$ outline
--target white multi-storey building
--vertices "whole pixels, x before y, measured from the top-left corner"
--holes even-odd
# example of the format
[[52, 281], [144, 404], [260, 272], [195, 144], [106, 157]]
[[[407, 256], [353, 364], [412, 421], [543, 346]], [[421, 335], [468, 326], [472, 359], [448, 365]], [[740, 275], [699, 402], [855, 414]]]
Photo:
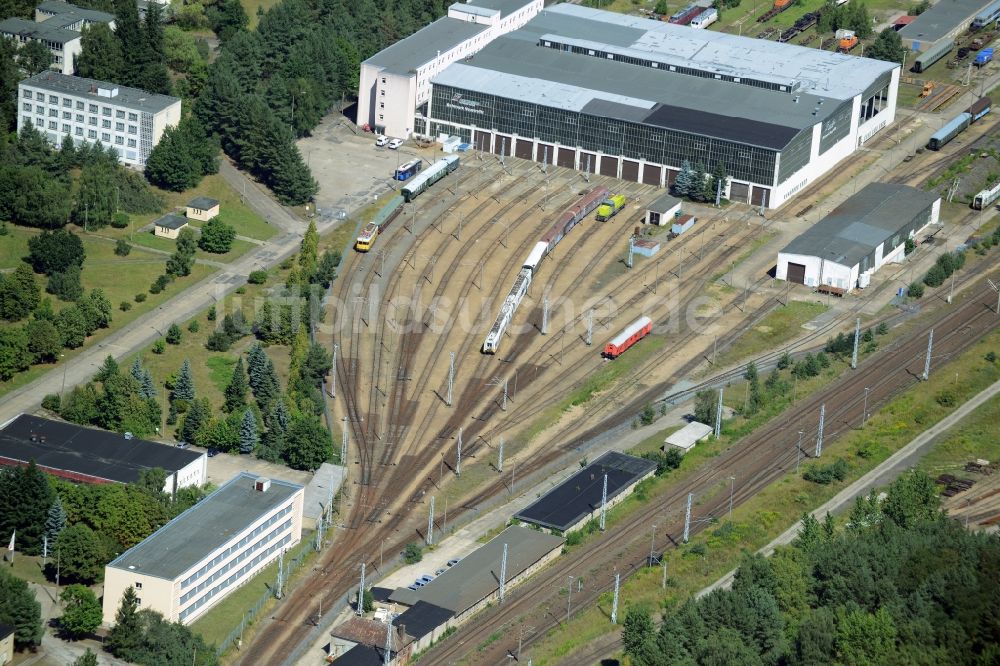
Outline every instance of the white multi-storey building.
[[243, 472], [106, 566], [103, 602], [103, 620], [106, 625], [112, 624], [126, 588], [133, 587], [139, 600], [139, 607], [158, 611], [168, 620], [188, 624], [243, 584], [301, 539], [304, 492], [303, 486]]
[[64, 74], [73, 74], [75, 70], [75, 62], [81, 51], [81, 33], [85, 26], [103, 23], [114, 29], [115, 25], [114, 16], [105, 12], [80, 7], [58, 0], [47, 0], [36, 7], [33, 21], [15, 17], [0, 21], [0, 36], [12, 39], [19, 48], [28, 42], [37, 41], [47, 46], [52, 54], [51, 69]]
[[497, 37], [521, 27], [542, 10], [544, 0], [471, 0], [452, 4], [447, 14], [414, 34], [390, 46], [362, 63], [360, 74], [357, 124], [368, 127], [379, 133], [404, 138], [414, 133], [426, 134], [426, 104], [430, 97], [431, 79], [448, 65], [462, 58], [470, 57]]
[[147, 158], [166, 128], [177, 125], [181, 117], [181, 99], [95, 80], [50, 72], [43, 72], [20, 82], [18, 94], [18, 131], [30, 124], [54, 145], [59, 145], [67, 134], [78, 144], [99, 141], [106, 146], [114, 146], [121, 162], [132, 167], [143, 168]]

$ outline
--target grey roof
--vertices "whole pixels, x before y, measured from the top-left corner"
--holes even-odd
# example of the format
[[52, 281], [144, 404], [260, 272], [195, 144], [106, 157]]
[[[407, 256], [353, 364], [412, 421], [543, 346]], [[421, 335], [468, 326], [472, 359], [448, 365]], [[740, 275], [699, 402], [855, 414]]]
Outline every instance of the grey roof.
[[58, 475], [69, 476], [77, 474], [92, 478], [123, 483], [133, 483], [139, 480], [141, 472], [147, 469], [160, 468], [172, 473], [182, 469], [205, 454], [139, 439], [127, 439], [121, 434], [25, 414], [21, 414], [0, 430], [0, 457], [10, 460], [25, 462], [35, 460], [36, 464]]
[[59, 0], [46, 0], [36, 6], [36, 11], [45, 14], [53, 14], [44, 22], [56, 21], [65, 25], [82, 21], [86, 23], [109, 23], [115, 20], [115, 15], [97, 10], [81, 7]]
[[220, 204], [220, 201], [209, 197], [202, 196], [198, 196], [187, 203], [187, 207], [202, 210], [208, 210]]
[[173, 580], [193, 567], [215, 550], [226, 544], [232, 537], [243, 531], [266, 513], [285, 502], [304, 488], [300, 485], [271, 478], [269, 490], [262, 492], [254, 490], [253, 483], [259, 475], [242, 472], [196, 504], [173, 519], [154, 533], [110, 563], [109, 567], [131, 570], [154, 577]]
[[0, 22], [0, 34], [16, 35], [33, 39], [50, 41], [62, 44], [81, 38], [80, 33], [65, 28], [58, 24], [47, 21], [39, 22], [30, 21], [19, 18], [8, 18]]
[[[864, 91], [874, 80], [897, 68], [897, 64], [725, 34], [562, 4], [543, 11], [524, 27], [495, 40], [471, 58], [452, 64], [432, 80], [434, 84], [534, 102], [542, 106], [621, 119], [691, 133], [713, 136], [777, 150], [783, 148], [801, 131], [825, 119], [840, 105], [833, 100], [850, 98]], [[656, 68], [540, 46], [546, 40], [655, 61], [661, 65]], [[693, 68], [713, 75], [749, 78], [787, 87], [785, 92], [755, 86], [669, 71], [670, 66]]]
[[188, 224], [187, 218], [171, 213], [169, 213], [157, 219], [154, 223], [154, 227], [161, 227], [174, 230], [182, 228]]
[[464, 4], [466, 7], [470, 5], [500, 11], [502, 16], [507, 16], [515, 12], [523, 7], [531, 1], [529, 0], [468, 0], [468, 2], [455, 4]]
[[899, 31], [900, 38], [929, 42], [934, 42], [944, 37], [952, 31], [967, 23], [971, 23], [971, 19], [994, 0], [940, 0]]
[[647, 208], [647, 210], [661, 213], [665, 213], [681, 202], [681, 200], [667, 193], [662, 195], [650, 204]]
[[[151, 113], [157, 113], [175, 104], [180, 104], [180, 98], [149, 92], [138, 89], [92, 79], [68, 75], [50, 71], [46, 71], [22, 80], [19, 85], [29, 86], [53, 92], [84, 97], [98, 103], [111, 104]], [[112, 90], [117, 88], [118, 92], [114, 97], [105, 97], [98, 94], [98, 90]]]
[[432, 23], [410, 36], [397, 42], [369, 58], [365, 63], [382, 68], [390, 73], [405, 75], [435, 58], [441, 53], [454, 47], [488, 29], [488, 25], [469, 22], [445, 16]]
[[460, 614], [498, 590], [503, 545], [508, 544], [507, 580], [514, 578], [552, 551], [562, 546], [564, 538], [513, 525], [423, 587], [414, 592], [405, 588], [398, 589], [390, 597], [390, 601], [412, 605], [419, 601], [424, 601]]
[[345, 476], [345, 467], [323, 462], [305, 488], [304, 505], [303, 513], [307, 518], [318, 519], [324, 509], [328, 504], [330, 499], [339, 488]]
[[787, 254], [795, 254], [818, 257], [844, 266], [853, 267], [878, 246], [906, 227], [938, 199], [938, 195], [900, 184], [884, 183], [871, 183], [849, 198], [816, 224], [789, 243], [781, 252]]

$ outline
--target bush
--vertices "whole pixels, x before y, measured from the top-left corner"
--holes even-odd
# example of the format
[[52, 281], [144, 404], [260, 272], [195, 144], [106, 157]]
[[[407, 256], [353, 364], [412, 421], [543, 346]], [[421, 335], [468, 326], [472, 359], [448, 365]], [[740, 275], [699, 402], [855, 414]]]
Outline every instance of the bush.
[[835, 481], [841, 481], [845, 479], [849, 470], [849, 466], [845, 460], [839, 458], [830, 465], [809, 465], [803, 476], [804, 479], [821, 485], [827, 485]]
[[153, 282], [148, 289], [149, 293], [154, 294], [158, 294], [163, 291], [163, 287], [157, 282]]
[[41, 405], [43, 408], [57, 413], [60, 409], [61, 403], [61, 397], [57, 394], [48, 394], [42, 399]]
[[640, 415], [640, 420], [643, 425], [649, 425], [653, 423], [655, 419], [656, 415], [652, 404], [647, 404], [643, 410]]
[[904, 255], [909, 255], [914, 251], [916, 246], [914, 240], [910, 238], [906, 238], [904, 245]]
[[138, 303], [140, 303], [144, 302], [147, 298], [147, 294], [145, 293], [137, 293], [134, 297], [134, 301]]
[[210, 335], [205, 345], [207, 350], [224, 352], [229, 350], [232, 344], [232, 339], [227, 334], [220, 330], [217, 330]]
[[129, 216], [125, 213], [121, 212], [117, 212], [112, 216], [111, 225], [113, 228], [122, 229], [129, 227]]
[[207, 315], [207, 321], [215, 321], [217, 316], [216, 308], [214, 305], [209, 308]]
[[875, 331], [876, 335], [882, 336], [888, 334], [889, 330], [887, 323], [883, 321], [877, 327]]
[[404, 549], [403, 554], [403, 559], [406, 564], [414, 564], [420, 562], [422, 559], [422, 549], [420, 545], [416, 543], [408, 543]]
[[256, 270], [249, 273], [247, 280], [248, 284], [263, 284], [266, 282], [268, 275], [267, 271], [263, 270]]
[[935, 396], [935, 400], [941, 407], [950, 408], [954, 406], [957, 402], [957, 398], [954, 392], [949, 388], [944, 388]]
[[188, 326], [188, 331], [192, 333], [197, 333], [200, 329], [200, 323], [196, 320], [192, 320]]
[[243, 295], [247, 292], [245, 286], [239, 286], [235, 291], [235, 293], [239, 295]]
[[922, 283], [915, 281], [909, 285], [908, 290], [908, 294], [911, 298], [918, 299], [922, 298], [924, 294], [924, 286]]
[[116, 243], [114, 253], [118, 256], [127, 256], [130, 254], [132, 247], [128, 242], [123, 239], [119, 239]]
[[180, 344], [182, 337], [182, 333], [180, 327], [175, 323], [170, 326], [166, 334], [166, 342], [172, 345], [176, 345]]
[[994, 351], [990, 351], [984, 357], [987, 362], [991, 363], [995, 363], [997, 359], [997, 355]]
[[672, 447], [665, 452], [659, 450], [642, 454], [641, 458], [656, 462], [657, 466], [656, 475], [661, 476], [667, 472], [679, 467], [683, 457], [679, 450]]
[[119, 309], [124, 312], [125, 312], [129, 311], [132, 307], [132, 303], [128, 301], [122, 301], [119, 305]]
[[152, 348], [152, 352], [156, 354], [163, 354], [166, 348], [166, 344], [164, 340], [162, 339], [157, 339]]

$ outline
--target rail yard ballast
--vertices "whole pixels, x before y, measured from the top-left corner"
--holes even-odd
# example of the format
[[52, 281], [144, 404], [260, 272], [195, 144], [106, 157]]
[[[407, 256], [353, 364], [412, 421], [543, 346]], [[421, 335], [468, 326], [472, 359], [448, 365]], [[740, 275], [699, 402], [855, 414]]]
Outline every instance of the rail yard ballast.
[[502, 338], [542, 261], [555, 247], [569, 231], [605, 201], [611, 193], [604, 187], [597, 187], [584, 194], [571, 206], [565, 210], [532, 250], [515, 279], [513, 286], [502, 304], [496, 319], [487, 335], [482, 348], [483, 353], [496, 354]]
[[652, 322], [650, 318], [646, 316], [642, 316], [631, 324], [605, 345], [602, 355], [609, 359], [615, 359], [640, 340], [650, 333], [652, 329]]
[[402, 188], [401, 193], [406, 202], [411, 202], [424, 191], [429, 187], [444, 177], [458, 168], [460, 161], [459, 157], [453, 155], [449, 155], [438, 160], [431, 166], [420, 174], [415, 176], [407, 185]]

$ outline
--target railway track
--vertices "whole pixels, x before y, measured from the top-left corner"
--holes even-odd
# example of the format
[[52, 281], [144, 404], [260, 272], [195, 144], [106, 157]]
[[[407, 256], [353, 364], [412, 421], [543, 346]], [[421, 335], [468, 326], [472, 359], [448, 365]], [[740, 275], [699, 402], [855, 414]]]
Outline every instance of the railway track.
[[[700, 497], [691, 528], [694, 533], [706, 528], [709, 518], [725, 516], [729, 501], [727, 478], [732, 474], [737, 477], [733, 495], [733, 504], [740, 504], [811, 456], [820, 404], [826, 404], [827, 418], [824, 439], [827, 445], [860, 424], [867, 387], [869, 413], [920, 380], [929, 330], [935, 330], [935, 364], [963, 352], [1000, 323], [993, 310], [995, 295], [982, 278], [950, 308], [940, 312], [905, 339], [863, 362], [857, 371], [847, 373], [814, 396], [803, 400], [763, 427], [729, 447], [709, 463], [679, 480], [668, 492], [648, 503], [647, 508], [611, 525], [605, 533], [593, 536], [567, 557], [561, 557], [526, 584], [508, 593], [508, 602], [477, 615], [452, 638], [435, 647], [423, 657], [436, 664], [502, 664], [517, 650], [518, 638], [517, 626], [534, 626], [534, 632], [525, 638], [522, 654], [530, 654], [531, 643], [565, 621], [562, 590], [568, 577], [584, 578], [583, 588], [572, 593], [578, 610], [596, 604], [600, 595], [612, 587], [614, 570], [629, 575], [646, 565], [650, 549], [650, 524], [654, 522], [667, 530], [651, 540], [654, 553], [678, 546], [683, 525], [680, 517], [688, 492]], [[490, 644], [488, 637], [499, 630], [503, 638]], [[803, 450], [798, 450], [799, 430], [803, 431]]]

